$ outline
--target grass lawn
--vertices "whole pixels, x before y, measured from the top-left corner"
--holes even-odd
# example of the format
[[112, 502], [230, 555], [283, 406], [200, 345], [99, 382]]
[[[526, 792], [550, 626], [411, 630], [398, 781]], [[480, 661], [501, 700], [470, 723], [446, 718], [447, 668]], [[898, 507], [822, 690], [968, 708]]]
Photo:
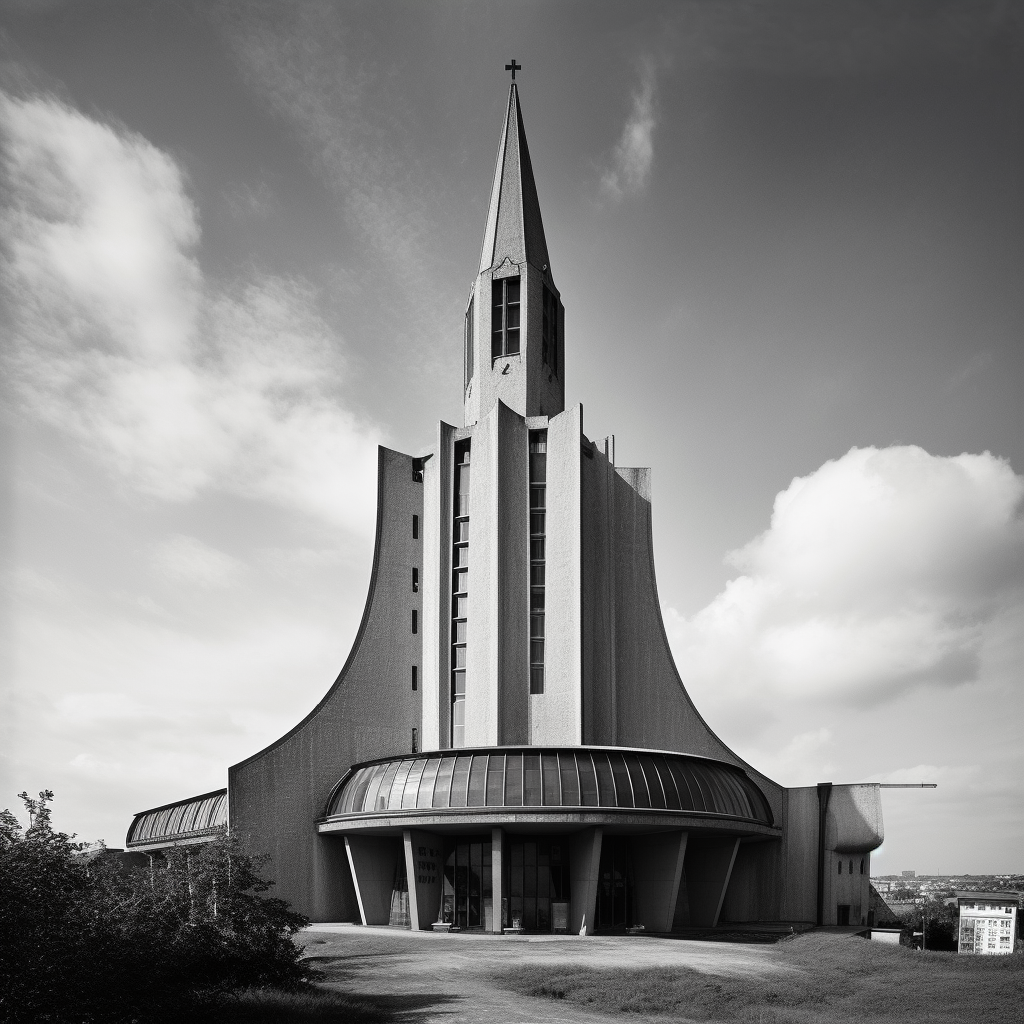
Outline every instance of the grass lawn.
[[795, 1024], [899, 1021], [903, 1024], [963, 1024], [976, 1021], [986, 1024], [1017, 1024], [1024, 1019], [1024, 956], [959, 956], [955, 953], [919, 952], [853, 937], [811, 933], [788, 939], [765, 951], [768, 964], [779, 968], [762, 977], [718, 977], [685, 967], [599, 970], [578, 965], [563, 967], [526, 964], [494, 974], [496, 985], [524, 995], [561, 1000], [608, 1014], [663, 1015], [677, 1020]]
[[190, 1016], [193, 1021], [203, 1024], [382, 1024], [393, 1019], [393, 1015], [376, 1003], [359, 997], [311, 986], [307, 991], [289, 992], [273, 989], [255, 989], [243, 990], [224, 997], [212, 1005], [203, 1006]]

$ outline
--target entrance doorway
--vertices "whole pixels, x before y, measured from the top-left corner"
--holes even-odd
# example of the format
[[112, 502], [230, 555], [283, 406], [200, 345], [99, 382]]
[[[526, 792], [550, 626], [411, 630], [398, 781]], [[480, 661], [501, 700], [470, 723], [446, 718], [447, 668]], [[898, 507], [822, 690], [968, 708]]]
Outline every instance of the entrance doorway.
[[538, 837], [523, 839], [508, 837], [506, 841], [508, 856], [507, 890], [508, 894], [507, 914], [502, 927], [519, 927], [526, 931], [540, 932], [567, 931], [570, 899], [568, 849], [561, 839], [550, 840]]
[[488, 931], [492, 930], [492, 849], [491, 840], [467, 839], [448, 839], [445, 844], [445, 862], [443, 878], [442, 920], [462, 930], [481, 929]]
[[471, 837], [450, 837], [445, 844], [441, 919], [459, 929], [492, 931], [498, 922], [501, 928], [516, 927], [528, 932], [568, 932], [570, 909], [570, 871], [568, 845], [559, 838], [505, 836], [503, 897], [500, 908], [494, 905], [492, 874], [492, 845], [490, 839]]
[[598, 929], [608, 931], [620, 931], [633, 926], [635, 910], [633, 867], [628, 837], [618, 836], [605, 836], [601, 847], [600, 871], [595, 924]]
[[837, 904], [837, 926], [850, 926], [850, 917], [851, 905], [845, 904]]

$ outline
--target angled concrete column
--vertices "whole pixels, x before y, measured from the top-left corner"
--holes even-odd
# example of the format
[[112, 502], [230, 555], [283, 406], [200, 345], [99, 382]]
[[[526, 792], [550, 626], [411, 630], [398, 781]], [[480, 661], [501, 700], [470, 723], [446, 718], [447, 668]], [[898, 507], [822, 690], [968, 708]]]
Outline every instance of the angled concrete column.
[[505, 894], [503, 885], [504, 875], [504, 859], [505, 855], [504, 830], [498, 827], [492, 829], [492, 932], [501, 934], [503, 927], [503, 901]]
[[630, 842], [633, 866], [636, 907], [635, 922], [643, 925], [647, 931], [669, 932], [672, 928], [687, 845], [687, 832], [680, 830], [658, 834], [635, 836]]
[[584, 830], [572, 838], [570, 854], [571, 914], [571, 930], [581, 935], [592, 934], [594, 930], [598, 887], [600, 880], [600, 865], [603, 830], [600, 826]]
[[409, 888], [410, 924], [412, 930], [430, 930], [432, 923], [438, 920], [442, 896], [443, 860], [444, 843], [441, 838], [428, 832], [404, 830], [403, 841], [406, 870]]
[[362, 924], [367, 925], [389, 924], [392, 892], [396, 867], [402, 854], [401, 840], [385, 837], [347, 836], [345, 840], [346, 848]]
[[685, 862], [685, 872], [691, 927], [713, 927], [717, 924], [734, 863], [740, 840], [724, 838], [720, 839], [691, 840], [686, 851]]
[[357, 919], [359, 912], [343, 837], [318, 835], [314, 850], [313, 873], [314, 877], [313, 902], [310, 917], [317, 922], [333, 922], [352, 921]]

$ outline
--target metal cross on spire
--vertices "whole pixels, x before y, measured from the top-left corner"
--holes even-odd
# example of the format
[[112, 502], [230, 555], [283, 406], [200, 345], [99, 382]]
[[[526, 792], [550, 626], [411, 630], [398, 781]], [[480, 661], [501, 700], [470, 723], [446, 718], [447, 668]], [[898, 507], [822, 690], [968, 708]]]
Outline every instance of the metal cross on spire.
[[505, 65], [505, 70], [511, 71], [513, 83], [515, 80], [516, 70], [522, 70], [522, 65], [517, 64], [515, 59], [512, 57], [511, 63]]

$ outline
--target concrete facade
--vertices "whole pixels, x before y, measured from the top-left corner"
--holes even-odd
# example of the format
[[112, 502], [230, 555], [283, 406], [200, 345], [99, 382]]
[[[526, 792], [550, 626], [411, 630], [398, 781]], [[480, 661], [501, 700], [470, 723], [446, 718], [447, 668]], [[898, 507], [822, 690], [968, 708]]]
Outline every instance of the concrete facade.
[[[861, 923], [868, 910], [869, 856], [883, 838], [877, 786], [783, 788], [751, 767], [721, 741], [698, 713], [674, 664], [661, 615], [653, 558], [651, 470], [616, 466], [613, 437], [596, 443], [584, 434], [583, 409], [564, 407], [565, 315], [550, 263], [516, 89], [513, 85], [502, 131], [480, 262], [465, 323], [465, 426], [439, 423], [432, 447], [414, 456], [380, 448], [374, 558], [365, 610], [347, 662], [321, 703], [289, 733], [228, 771], [229, 826], [255, 851], [270, 853], [277, 894], [314, 919], [489, 929], [568, 930], [581, 934], [643, 926], [649, 932], [747, 922]], [[169, 845], [182, 837], [154, 835], [151, 821], [146, 842]]]

